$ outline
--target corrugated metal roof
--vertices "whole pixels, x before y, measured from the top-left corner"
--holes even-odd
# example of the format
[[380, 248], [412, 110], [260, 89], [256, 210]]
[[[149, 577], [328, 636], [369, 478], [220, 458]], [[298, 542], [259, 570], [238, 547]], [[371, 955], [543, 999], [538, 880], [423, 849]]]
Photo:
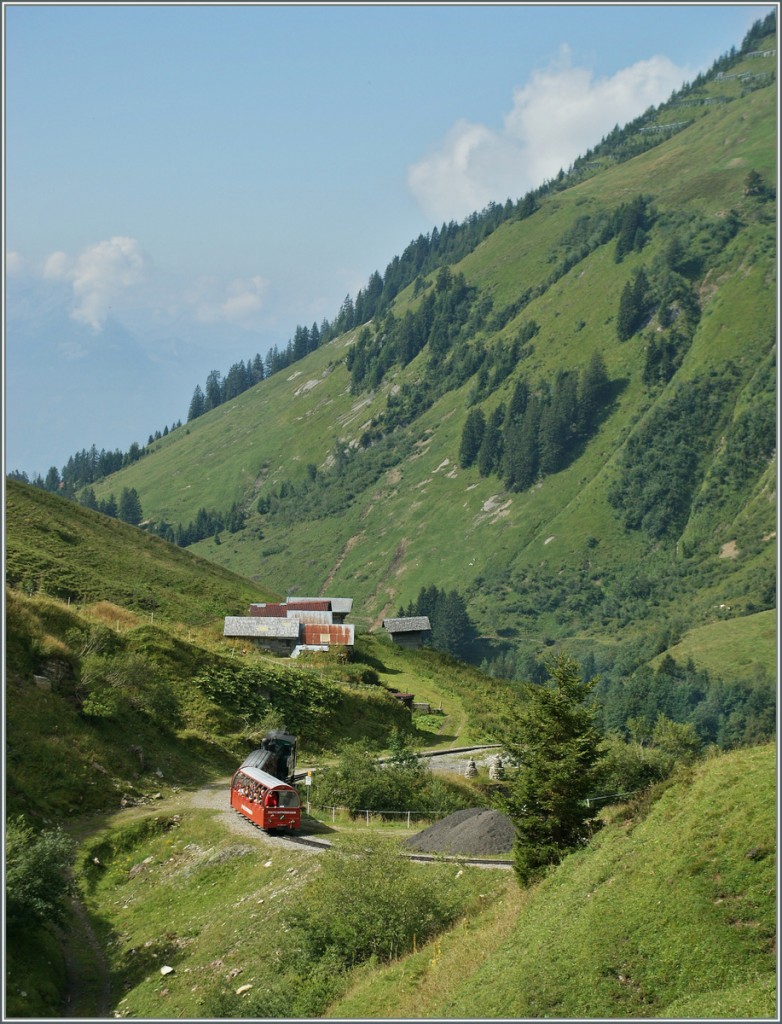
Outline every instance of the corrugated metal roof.
[[420, 631], [431, 630], [429, 618], [425, 616], [419, 616], [417, 617], [389, 618], [383, 620], [383, 628], [392, 633]]
[[352, 646], [354, 642], [354, 626], [350, 624], [334, 624], [330, 625], [302, 624], [302, 644], [324, 644]]
[[262, 637], [268, 637], [280, 639], [298, 639], [299, 633], [299, 622], [285, 618], [264, 618], [257, 616], [244, 617], [226, 616], [224, 620], [224, 636]]
[[323, 624], [331, 624], [333, 621], [333, 613], [329, 611], [290, 610], [286, 613], [288, 618], [302, 623]]
[[340, 614], [348, 614], [352, 611], [353, 598], [329, 597], [316, 598], [304, 597], [297, 597], [289, 596], [287, 599], [288, 604], [299, 604], [303, 602], [321, 601], [325, 601], [329, 602], [332, 612]]
[[288, 610], [320, 612], [328, 612], [332, 611], [329, 599], [296, 599], [288, 598], [285, 605]]
[[285, 604], [273, 603], [261, 603], [250, 605], [249, 612], [250, 616], [271, 617], [277, 617], [282, 618], [287, 617], [287, 612]]

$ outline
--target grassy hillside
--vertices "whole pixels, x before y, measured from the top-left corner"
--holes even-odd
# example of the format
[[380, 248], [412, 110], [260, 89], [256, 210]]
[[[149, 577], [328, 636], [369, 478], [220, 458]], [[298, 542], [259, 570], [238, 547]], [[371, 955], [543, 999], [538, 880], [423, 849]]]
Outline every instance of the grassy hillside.
[[[169, 555], [177, 569], [178, 605], [169, 605], [164, 588], [158, 614], [94, 598], [107, 569], [92, 538], [108, 524], [101, 517], [31, 488], [14, 488], [7, 529], [9, 563], [22, 560], [32, 523], [39, 538], [65, 534], [90, 569], [79, 577], [82, 600], [6, 590], [6, 808], [42, 825], [63, 822], [81, 844], [76, 872], [84, 908], [66, 923], [68, 956], [83, 983], [69, 982], [62, 950], [48, 931], [15, 938], [7, 951], [9, 1008], [15, 1016], [52, 1016], [66, 987], [81, 1012], [159, 1017], [231, 1017], [273, 1011], [367, 1018], [398, 1015], [463, 1018], [478, 1006], [488, 1017], [725, 1015], [749, 1018], [767, 1015], [773, 1001], [774, 749], [758, 747], [712, 758], [637, 807], [604, 812], [606, 825], [589, 847], [567, 858], [543, 883], [522, 894], [509, 874], [451, 867], [407, 868], [372, 835], [359, 832], [360, 864], [347, 832], [330, 834], [347, 858], [328, 869], [313, 855], [269, 850], [253, 837], [238, 839], [216, 812], [193, 803], [192, 790], [229, 772], [267, 722], [282, 720], [302, 736], [304, 760], [328, 759], [341, 740], [358, 738], [382, 750], [396, 726], [420, 747], [445, 747], [495, 738], [511, 725], [516, 703], [508, 687], [433, 651], [405, 652], [376, 636], [360, 636], [356, 661], [345, 666], [324, 657], [297, 665], [227, 645], [205, 613], [203, 590], [231, 583], [224, 571], [154, 542], [136, 528], [109, 522], [113, 544], [101, 549], [109, 565], [142, 564], [153, 579], [167, 578]], [[368, 877], [378, 878], [374, 899], [424, 910], [439, 892], [436, 915], [421, 921], [389, 967], [316, 958], [302, 963], [300, 941], [317, 939], [312, 922], [349, 912]], [[442, 706], [438, 731], [417, 732], [386, 688], [394, 686]], [[51, 581], [64, 557], [59, 541], [38, 546], [38, 569]], [[267, 942], [272, 922], [280, 924], [278, 945]], [[42, 947], [51, 966], [41, 975]], [[162, 964], [175, 969], [162, 981]]]
[[133, 612], [140, 618], [187, 622], [188, 626], [212, 625], [228, 614], [245, 614], [250, 602], [273, 600], [279, 595], [245, 578], [109, 517], [102, 516], [39, 490], [8, 480], [6, 494], [6, 583], [28, 593], [39, 593], [77, 603], [89, 604], [106, 601]]
[[[449, 268], [434, 258], [374, 316], [249, 390], [152, 443], [137, 461], [94, 486], [99, 500], [135, 487], [147, 520], [139, 530], [45, 491], [9, 481], [6, 496], [6, 831], [12, 912], [7, 957], [7, 1006], [13, 1016], [44, 1018], [63, 1013], [87, 1017], [585, 1018], [772, 1017], [775, 1009], [775, 782], [776, 556], [776, 95], [773, 58], [738, 55], [661, 107], [607, 138], [565, 176], [504, 212]], [[516, 737], [520, 680], [543, 681], [546, 656], [560, 650], [575, 656], [595, 686], [606, 757], [599, 794], [638, 794], [633, 804], [602, 808], [603, 829], [531, 889], [520, 891], [513, 874], [448, 864], [413, 866], [398, 856], [399, 823], [373, 832], [362, 819], [307, 826], [328, 833], [334, 848], [318, 855], [277, 845], [225, 814], [224, 778], [267, 729], [283, 726], [300, 737], [300, 766], [340, 765], [347, 740], [358, 787], [363, 752], [443, 749]], [[291, 662], [222, 636], [223, 616], [293, 592], [352, 596], [358, 643], [350, 660], [316, 653]], [[383, 617], [411, 604], [423, 588], [460, 592], [477, 627], [469, 666], [435, 650], [400, 651], [379, 628]], [[202, 509], [228, 522], [183, 550], [154, 535], [197, 521]], [[76, 845], [74, 902], [55, 929], [44, 907], [58, 908], [69, 835]], [[460, 780], [459, 797], [484, 805], [508, 783]], [[412, 692], [437, 713], [410, 717], [392, 691]], [[430, 789], [445, 807], [453, 789], [440, 778]]]
[[511, 886], [500, 905], [452, 930], [441, 942], [390, 967], [367, 969], [346, 996], [329, 1007], [333, 1018], [419, 1017], [463, 1019], [472, 1016], [518, 1019], [616, 1017], [714, 1018], [773, 1018], [775, 1011], [775, 747], [764, 747], [705, 761], [690, 777], [670, 787], [651, 808], [615, 811], [589, 848], [567, 858], [543, 883], [519, 895]]
[[[370, 831], [328, 833], [335, 848], [321, 855], [269, 846], [250, 829], [244, 835], [227, 828], [220, 812], [195, 805], [185, 793], [171, 795], [151, 809], [133, 808], [114, 815], [81, 843], [78, 860], [80, 889], [106, 960], [92, 966], [93, 985], [109, 985], [106, 1014], [149, 1018], [328, 1017], [340, 1019], [495, 1019], [682, 1018], [773, 1019], [775, 1007], [775, 748], [762, 747], [709, 759], [644, 803], [605, 811], [605, 825], [588, 847], [568, 857], [538, 885], [522, 892], [511, 873], [453, 865], [407, 866]], [[335, 950], [307, 958], [303, 945], [324, 916], [351, 936], [359, 926], [354, 910], [371, 916], [382, 905], [388, 915], [413, 901], [425, 908], [442, 892], [449, 893], [451, 923], [440, 922], [427, 941], [424, 920], [396, 952], [392, 962], [345, 963]], [[9, 1007], [18, 1008], [22, 964], [15, 960]]]
[[[513, 698], [509, 688], [434, 652], [407, 652], [393, 647], [386, 638], [360, 637], [352, 664], [326, 654], [292, 660], [273, 657], [222, 636], [223, 614], [244, 612], [249, 601], [270, 598], [268, 591], [140, 530], [13, 481], [8, 488], [7, 517], [6, 663], [7, 795], [9, 811], [60, 818], [146, 799], [151, 792], [201, 781], [232, 769], [268, 727], [284, 725], [299, 735], [303, 759], [326, 756], [345, 740], [360, 739], [384, 750], [395, 727], [424, 748], [492, 739]], [[443, 708], [438, 729], [419, 731], [389, 691], [402, 689]], [[37, 781], [48, 774], [53, 779], [44, 794]]]
[[[430, 340], [405, 366], [391, 363], [370, 386], [353, 387], [346, 359], [358, 344], [377, 360], [389, 318], [341, 336], [243, 394], [155, 442], [141, 460], [95, 486], [99, 498], [134, 486], [152, 523], [188, 524], [201, 508], [225, 512], [237, 502], [246, 514], [244, 529], [194, 544], [197, 554], [284, 592], [345, 592], [355, 597], [359, 625], [372, 628], [431, 584], [463, 593], [484, 640], [480, 656], [543, 650], [552, 639], [581, 651], [587, 638], [606, 656], [651, 633], [674, 638], [729, 616], [737, 621], [775, 604], [775, 499], [773, 455], [775, 280], [775, 208], [773, 200], [746, 193], [751, 170], [769, 184], [776, 179], [776, 96], [773, 84], [749, 90], [738, 79], [712, 79], [698, 88], [699, 104], [659, 111], [660, 124], [687, 116], [689, 127], [627, 161], [605, 157], [596, 173], [543, 197], [533, 215], [506, 221], [451, 270], [475, 290], [466, 322], [443, 356], [435, 358]], [[562, 371], [584, 372], [595, 352], [603, 357], [612, 395], [590, 437], [570, 447], [564, 467], [523, 488], [509, 487], [502, 475], [460, 466], [460, 446], [468, 412], [479, 407], [487, 419], [501, 402], [507, 407], [519, 380], [544, 397]], [[638, 482], [659, 473], [662, 490], [671, 475], [659, 460], [652, 474], [642, 456], [676, 407], [693, 409], [702, 400], [704, 416], [664, 442], [694, 462], [666, 504], [648, 486], [641, 496]], [[601, 241], [600, 231], [636, 196], [645, 196], [651, 220], [641, 244], [617, 260], [617, 235]], [[616, 326], [623, 292], [641, 269], [653, 283], [654, 310], [629, 339], [620, 342]], [[440, 289], [436, 272], [400, 293], [391, 310], [398, 321], [417, 312]], [[502, 352], [534, 321], [537, 331], [504, 376], [498, 371]], [[660, 343], [674, 360], [668, 372], [650, 374], [650, 352]], [[773, 58], [744, 58], [730, 73], [773, 71]], [[477, 371], [458, 379], [458, 360], [477, 359], [489, 368], [487, 385]], [[659, 516], [653, 526], [626, 525], [634, 512], [650, 512]], [[679, 297], [667, 304], [673, 266]]]
[[777, 639], [777, 621], [775, 611], [765, 611], [739, 620], [728, 619], [692, 630], [666, 652], [677, 661], [684, 662], [691, 659], [699, 666], [716, 675], [731, 673], [736, 677], [760, 671], [772, 672], [776, 661]]
[[[222, 605], [270, 596], [264, 589], [133, 528], [22, 484], [11, 484], [8, 494], [6, 533], [9, 582], [5, 595], [6, 743], [5, 794], [13, 852], [15, 899], [35, 897], [40, 879], [47, 880], [44, 851], [54, 849], [60, 825], [76, 837], [100, 835], [94, 855], [124, 876], [127, 861], [113, 862], [113, 849], [131, 857], [140, 843], [170, 845], [164, 808], [186, 802], [186, 859], [205, 842], [212, 851], [194, 862], [223, 876], [233, 857], [230, 834], [188, 804], [190, 792], [230, 773], [268, 727], [287, 727], [300, 738], [300, 765], [327, 763], [346, 740], [383, 753], [396, 735], [425, 750], [488, 740], [512, 716], [515, 700], [509, 688], [434, 652], [402, 651], [381, 637], [361, 637], [350, 663], [322, 653], [295, 662], [270, 656], [222, 637]], [[86, 910], [78, 902], [57, 931], [32, 921], [8, 934], [8, 1005], [13, 1015], [40, 1018], [58, 1015], [66, 990], [86, 1016], [93, 1016], [113, 987], [97, 948], [115, 948], [109, 914], [96, 902]], [[126, 965], [122, 956], [113, 966], [115, 1002], [151, 964], [147, 957]], [[391, 694], [401, 687], [434, 704], [439, 713], [418, 724]], [[178, 927], [167, 905], [163, 925], [147, 899], [139, 904], [138, 928], [159, 935]], [[206, 970], [214, 999], [218, 997], [212, 942], [222, 942], [227, 932], [206, 929], [206, 966], [194, 954], [190, 970]], [[180, 900], [191, 923], [202, 913], [214, 919], [214, 904]], [[299, 862], [294, 856], [269, 877], [271, 899], [278, 881]], [[92, 854], [75, 873], [89, 888]], [[196, 1014], [204, 1006], [201, 994], [184, 1008]], [[248, 876], [241, 872], [234, 880], [242, 893]], [[73, 960], [85, 978], [72, 982]], [[253, 862], [265, 863], [267, 854], [255, 849]], [[33, 862], [25, 859], [25, 846], [35, 849]], [[464, 885], [467, 901], [476, 885]], [[203, 875], [185, 885], [200, 887]], [[28, 840], [18, 831], [32, 826]], [[237, 921], [223, 920], [229, 932]]]

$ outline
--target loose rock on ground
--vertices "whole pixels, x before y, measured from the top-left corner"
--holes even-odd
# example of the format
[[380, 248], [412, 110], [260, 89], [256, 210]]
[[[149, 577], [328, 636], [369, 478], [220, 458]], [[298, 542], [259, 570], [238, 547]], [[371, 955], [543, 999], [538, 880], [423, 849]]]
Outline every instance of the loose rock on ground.
[[472, 808], [455, 812], [405, 841], [403, 845], [412, 850], [429, 853], [460, 854], [476, 856], [486, 856], [510, 853], [514, 838], [514, 830], [510, 818], [498, 811], [486, 808]]

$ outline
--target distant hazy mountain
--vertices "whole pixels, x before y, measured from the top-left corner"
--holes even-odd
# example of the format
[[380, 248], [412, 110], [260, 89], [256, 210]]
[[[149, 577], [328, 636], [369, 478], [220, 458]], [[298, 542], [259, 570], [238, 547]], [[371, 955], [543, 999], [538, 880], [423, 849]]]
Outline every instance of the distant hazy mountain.
[[72, 454], [93, 444], [100, 448], [126, 450], [134, 440], [144, 445], [150, 433], [185, 417], [195, 383], [202, 383], [209, 371], [230, 362], [254, 356], [262, 344], [257, 334], [240, 328], [175, 322], [153, 325], [148, 317], [123, 314], [123, 322], [111, 315], [99, 331], [70, 317], [68, 287], [29, 278], [22, 280], [9, 277], [7, 288], [6, 357], [6, 469], [45, 474], [52, 464], [60, 469]]

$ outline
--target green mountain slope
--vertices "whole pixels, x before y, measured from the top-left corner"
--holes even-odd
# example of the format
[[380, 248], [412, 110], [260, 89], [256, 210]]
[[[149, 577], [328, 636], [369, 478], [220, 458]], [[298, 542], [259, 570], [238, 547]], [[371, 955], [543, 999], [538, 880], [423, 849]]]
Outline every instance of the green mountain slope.
[[[234, 503], [244, 511], [244, 528], [193, 544], [198, 554], [284, 592], [345, 592], [356, 598], [357, 623], [373, 629], [431, 584], [463, 593], [484, 640], [475, 658], [598, 637], [603, 652], [653, 631], [677, 635], [714, 620], [722, 604], [737, 618], [774, 605], [775, 205], [767, 187], [775, 178], [776, 116], [774, 81], [751, 89], [739, 79], [711, 78], [696, 89], [697, 105], [672, 104], [656, 115], [661, 125], [685, 114], [691, 123], [659, 145], [621, 163], [607, 156], [591, 176], [542, 197], [534, 214], [505, 221], [449, 272], [450, 284], [434, 272], [399, 293], [390, 313], [336, 339], [236, 398], [155, 442], [141, 460], [95, 486], [99, 498], [135, 486], [152, 527], [192, 523], [201, 508], [225, 515]], [[506, 411], [520, 380], [551, 410], [576, 372], [581, 380], [596, 353], [603, 359], [610, 386], [590, 428], [560, 438], [559, 465], [520, 488], [499, 467], [488, 474], [459, 464], [463, 433], [469, 413], [479, 408], [487, 421], [501, 403]], [[447, 330], [431, 333], [405, 365], [390, 355], [405, 322], [441, 299]], [[649, 285], [643, 312], [627, 340], [618, 340], [623, 294], [642, 269]], [[619, 261], [623, 227], [637, 197], [644, 197], [645, 225]], [[730, 74], [773, 72], [774, 58], [745, 58]], [[747, 184], [752, 171], [767, 185], [758, 196]], [[357, 382], [355, 362], [366, 362], [366, 375]]]
[[[410, 730], [410, 719], [382, 684], [401, 686], [445, 707], [442, 743], [493, 738], [509, 727], [515, 702], [506, 687], [433, 652], [403, 652], [376, 638], [362, 638], [356, 663], [291, 664], [227, 646], [206, 611], [243, 583], [225, 571], [145, 536], [143, 532], [19, 484], [8, 491], [7, 549], [9, 565], [24, 566], [35, 547], [37, 579], [53, 589], [59, 574], [69, 582], [69, 601], [10, 587], [6, 595], [6, 791], [8, 811], [39, 823], [64, 821], [87, 840], [80, 873], [94, 927], [105, 940], [119, 990], [111, 1005], [158, 1017], [196, 1014], [225, 988], [225, 943], [232, 945], [231, 968], [254, 979], [261, 961], [272, 971], [266, 933], [253, 925], [261, 902], [272, 902], [295, 872], [305, 887], [318, 861], [303, 853], [270, 862], [267, 848], [243, 845], [208, 811], [196, 809], [182, 791], [228, 772], [274, 713], [300, 734], [305, 752], [328, 751], [346, 737], [387, 745], [393, 727]], [[385, 970], [368, 965], [338, 982], [351, 990], [331, 1011], [335, 1016], [386, 1017], [389, 997], [398, 1012], [461, 1018], [480, 995], [487, 1016], [722, 1015], [749, 1018], [767, 1015], [773, 999], [774, 749], [760, 747], [707, 759], [651, 806], [607, 813], [607, 825], [588, 848], [570, 857], [540, 885], [521, 895], [513, 881], [462, 879], [473, 900], [454, 929]], [[14, 1013], [44, 1017], [55, 1008], [66, 975], [54, 944], [46, 949], [60, 980], [41, 977], [39, 932], [30, 932], [35, 942], [14, 941], [9, 951]], [[179, 979], [161, 989], [158, 958], [134, 959], [128, 948], [159, 948], [159, 956], [173, 957]], [[127, 604], [107, 601], [101, 585], [121, 566], [127, 577]], [[143, 602], [151, 579], [159, 602], [153, 614]], [[305, 996], [322, 1009], [316, 984]], [[231, 914], [225, 914], [225, 884], [231, 889]], [[74, 926], [72, 942], [81, 941], [83, 923]], [[370, 667], [381, 685], [366, 683]], [[174, 579], [170, 594], [158, 581]], [[193, 850], [203, 860], [191, 871]], [[96, 969], [86, 944], [82, 955]], [[185, 982], [191, 969], [199, 983]]]
[[368, 970], [327, 1014], [333, 1018], [408, 1017], [462, 1019], [469, 1017], [522, 1019], [557, 1018], [773, 1018], [775, 1011], [775, 747], [762, 747], [706, 761], [686, 780], [669, 788], [645, 817], [620, 813], [585, 850], [568, 857], [543, 883], [522, 894], [510, 893], [503, 904], [453, 930], [440, 943], [387, 968]]
[[[66, 938], [89, 983], [77, 1001], [89, 1016], [101, 1000], [118, 1015], [233, 1017], [274, 1008], [307, 1016], [412, 1017], [765, 1017], [774, 1013], [774, 844], [775, 724], [776, 476], [775, 472], [776, 118], [773, 59], [741, 54], [637, 122], [610, 136], [561, 180], [495, 218], [498, 226], [449, 267], [432, 257], [387, 308], [252, 388], [152, 443], [139, 460], [94, 486], [98, 499], [135, 487], [147, 518], [141, 530], [12, 480], [6, 491], [6, 795], [9, 817], [24, 813], [35, 830], [63, 823], [83, 842], [76, 870], [84, 903]], [[577, 656], [596, 688], [616, 794], [647, 783], [658, 715], [687, 755], [712, 754], [626, 807], [603, 808], [604, 829], [530, 890], [520, 891], [513, 877], [439, 864], [430, 874], [461, 899], [461, 916], [429, 922], [438, 938], [422, 949], [421, 932], [395, 950], [396, 963], [303, 959], [290, 910], [317, 904], [320, 857], [237, 840], [215, 805], [198, 804], [204, 785], [226, 775], [266, 729], [283, 724], [299, 736], [304, 761], [334, 758], [344, 739], [387, 750], [400, 734], [417, 747], [433, 749], [512, 737], [520, 701], [512, 679], [538, 679], [543, 654], [556, 647]], [[352, 596], [359, 639], [351, 663], [327, 654], [292, 662], [222, 638], [222, 616], [294, 591]], [[469, 654], [486, 672], [433, 651], [402, 651], [372, 629], [432, 586], [462, 594], [479, 633]], [[56, 1015], [68, 983], [64, 950], [46, 918], [15, 931], [9, 953], [11, 1010], [21, 1016]], [[444, 712], [413, 720], [389, 691], [404, 689]], [[410, 901], [425, 906], [424, 867], [399, 870]], [[191, 524], [202, 538], [184, 550], [162, 540]], [[479, 779], [473, 799], [489, 799], [498, 786]], [[382, 871], [372, 892], [399, 895]], [[14, 857], [24, 862], [24, 833], [16, 824]]]
[[6, 492], [6, 584], [31, 593], [41, 592], [66, 601], [91, 602], [105, 601], [172, 621], [184, 618], [192, 625], [211, 624], [228, 614], [244, 614], [249, 602], [275, 600], [279, 595], [243, 577], [109, 517], [103, 516], [9, 479]]
[[[382, 750], [395, 728], [422, 749], [491, 742], [511, 718], [518, 699], [506, 685], [434, 651], [407, 651], [392, 645], [387, 637], [359, 637], [350, 662], [332, 652], [294, 660], [268, 655], [249, 644], [222, 637], [225, 614], [245, 614], [248, 603], [278, 596], [245, 579], [133, 527], [26, 485], [9, 481], [6, 508], [5, 642], [7, 755], [6, 790], [9, 811], [60, 819], [84, 812], [116, 808], [124, 794], [131, 803], [162, 787], [200, 781], [231, 770], [266, 730], [283, 725], [298, 735], [304, 760], [333, 753], [344, 740], [359, 739]], [[437, 731], [419, 730], [392, 692], [401, 689], [442, 708]], [[38, 779], [53, 772], [49, 788], [42, 792]]]
[[[7, 584], [4, 647], [7, 746], [6, 789], [8, 813], [55, 820], [118, 807], [120, 800], [145, 801], [154, 790], [203, 780], [231, 771], [267, 728], [285, 725], [298, 735], [305, 758], [356, 736], [384, 747], [393, 728], [415, 735], [409, 715], [388, 691], [404, 667], [386, 668], [372, 653], [365, 664], [347, 665], [327, 656], [315, 664], [275, 658], [223, 638], [223, 616], [244, 613], [250, 601], [272, 599], [273, 593], [140, 530], [22, 484], [9, 482], [6, 509]], [[449, 699], [467, 737], [467, 718], [458, 693]], [[477, 735], [485, 728], [477, 718], [472, 728]]]

